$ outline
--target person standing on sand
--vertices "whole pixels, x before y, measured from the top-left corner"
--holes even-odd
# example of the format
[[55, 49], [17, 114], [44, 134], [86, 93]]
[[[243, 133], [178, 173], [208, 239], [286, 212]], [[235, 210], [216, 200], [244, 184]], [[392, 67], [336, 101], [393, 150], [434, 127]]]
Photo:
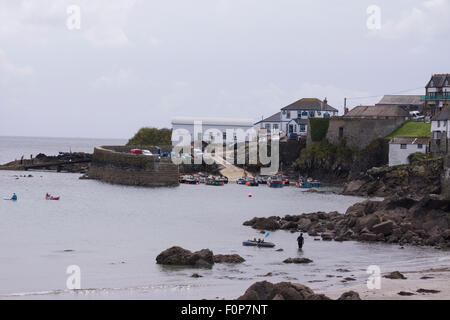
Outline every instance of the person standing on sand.
[[304, 241], [303, 233], [300, 233], [300, 235], [297, 239], [299, 249], [302, 249]]

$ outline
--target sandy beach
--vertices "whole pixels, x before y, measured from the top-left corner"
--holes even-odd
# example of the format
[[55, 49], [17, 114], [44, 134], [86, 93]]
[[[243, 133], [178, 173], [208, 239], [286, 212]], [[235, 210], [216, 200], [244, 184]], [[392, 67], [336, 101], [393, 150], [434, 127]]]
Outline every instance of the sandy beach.
[[[388, 279], [383, 277], [381, 281], [381, 288], [372, 290], [368, 289], [365, 283], [361, 284], [341, 290], [321, 292], [333, 299], [337, 299], [343, 293], [352, 290], [358, 292], [362, 300], [428, 300], [432, 299], [441, 300], [446, 300], [450, 299], [450, 267], [437, 269], [430, 269], [419, 271], [399, 271], [408, 279]], [[439, 291], [440, 292], [423, 292], [419, 289]], [[412, 294], [413, 295], [399, 295], [400, 292]]]

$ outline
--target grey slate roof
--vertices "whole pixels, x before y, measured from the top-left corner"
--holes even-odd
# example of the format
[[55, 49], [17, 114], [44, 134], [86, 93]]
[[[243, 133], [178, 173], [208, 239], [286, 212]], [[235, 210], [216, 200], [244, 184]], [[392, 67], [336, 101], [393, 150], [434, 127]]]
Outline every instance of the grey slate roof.
[[[436, 74], [432, 76], [430, 80], [426, 86], [426, 88], [432, 87], [441, 88], [444, 86], [445, 82], [445, 80], [448, 80], [449, 85], [450, 83], [450, 74]], [[430, 84], [433, 82], [433, 85]]]
[[358, 106], [349, 111], [344, 117], [387, 117], [385, 116], [394, 117], [408, 117], [410, 113], [403, 108], [397, 105], [383, 105], [381, 106]]
[[256, 124], [264, 122], [279, 122], [281, 118], [281, 112], [279, 112], [269, 117], [259, 121], [254, 124]]
[[446, 106], [448, 107], [444, 107], [438, 114], [434, 116], [431, 120], [437, 120], [441, 121], [450, 120], [450, 106]]
[[425, 137], [395, 137], [391, 139], [389, 143], [392, 144], [423, 144], [425, 145], [429, 143], [430, 139], [431, 138]]
[[301, 119], [295, 118], [297, 119], [291, 119], [291, 121], [294, 120], [299, 126], [300, 124], [307, 125], [308, 123], [308, 119]]
[[[321, 110], [323, 102], [320, 100], [316, 98], [303, 98], [281, 109], [282, 110]], [[323, 111], [335, 111], [337, 112], [338, 110], [332, 107], [326, 103], [323, 107]]]
[[423, 105], [424, 103], [425, 102], [421, 100], [421, 95], [386, 95], [375, 105]]

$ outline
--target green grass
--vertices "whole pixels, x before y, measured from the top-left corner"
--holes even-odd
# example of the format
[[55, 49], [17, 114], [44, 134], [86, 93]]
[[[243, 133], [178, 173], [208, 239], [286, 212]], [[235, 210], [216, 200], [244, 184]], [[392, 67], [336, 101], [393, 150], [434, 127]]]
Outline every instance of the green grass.
[[431, 137], [431, 124], [422, 122], [418, 122], [408, 121], [401, 126], [388, 136], [385, 138], [390, 139], [394, 137]]

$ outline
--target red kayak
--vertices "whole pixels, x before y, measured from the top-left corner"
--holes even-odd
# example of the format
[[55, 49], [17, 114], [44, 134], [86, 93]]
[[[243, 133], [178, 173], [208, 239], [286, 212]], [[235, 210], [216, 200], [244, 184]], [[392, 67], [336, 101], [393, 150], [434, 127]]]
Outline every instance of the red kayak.
[[48, 200], [58, 200], [60, 199], [59, 195], [58, 197], [51, 197], [53, 196], [47, 197], [46, 195], [45, 199]]

